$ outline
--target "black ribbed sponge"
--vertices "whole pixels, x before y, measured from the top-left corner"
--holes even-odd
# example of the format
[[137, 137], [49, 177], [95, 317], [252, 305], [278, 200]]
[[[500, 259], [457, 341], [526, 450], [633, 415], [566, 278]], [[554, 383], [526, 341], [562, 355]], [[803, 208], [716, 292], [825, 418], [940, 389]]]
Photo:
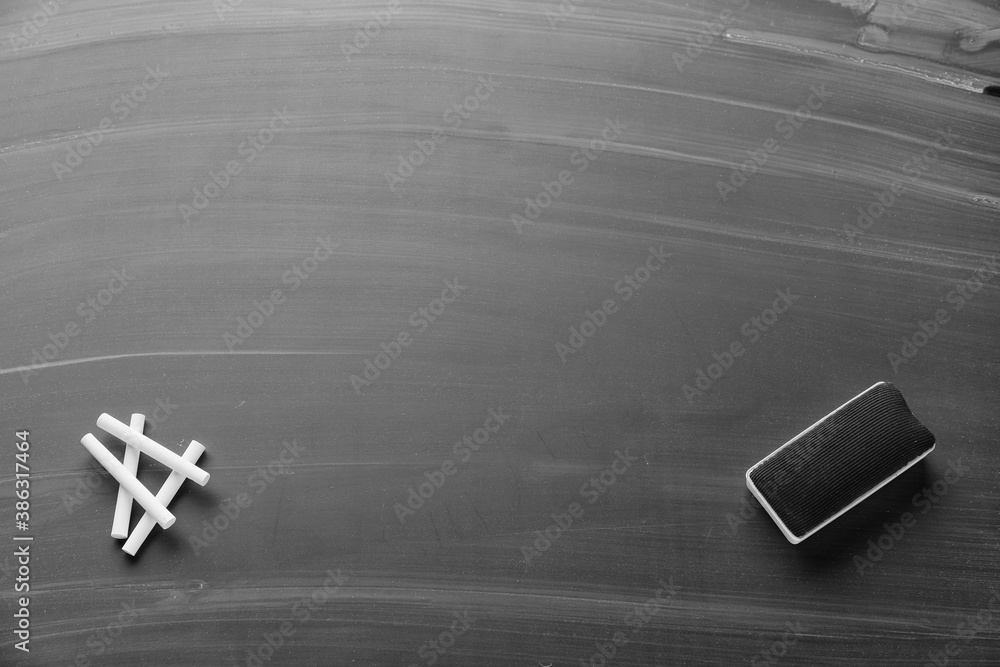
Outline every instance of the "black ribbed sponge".
[[799, 543], [889, 482], [933, 450], [935, 443], [934, 435], [912, 414], [899, 390], [890, 383], [880, 381], [814, 424], [748, 470], [746, 474], [748, 487], [775, 521], [790, 542]]

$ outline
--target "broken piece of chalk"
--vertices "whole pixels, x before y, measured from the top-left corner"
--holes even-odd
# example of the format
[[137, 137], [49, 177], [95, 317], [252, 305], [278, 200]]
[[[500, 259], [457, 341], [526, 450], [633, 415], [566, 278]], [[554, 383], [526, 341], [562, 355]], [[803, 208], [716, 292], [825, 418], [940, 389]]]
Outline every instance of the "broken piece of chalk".
[[208, 482], [210, 474], [163, 446], [119, 421], [107, 413], [103, 413], [97, 420], [97, 425], [110, 434], [135, 447], [141, 452], [180, 473], [203, 487]]
[[175, 521], [175, 516], [144, 487], [133, 474], [126, 470], [123, 464], [90, 433], [81, 438], [81, 443], [94, 457], [122, 486], [126, 488], [140, 505], [155, 518], [157, 522], [164, 528], [170, 527]]
[[[111, 536], [116, 539], [123, 539], [127, 537], [130, 520], [133, 497], [124, 486], [120, 486], [115, 511]], [[140, 452], [134, 446], [126, 444], [123, 465], [134, 477], [137, 473]], [[141, 433], [144, 429], [145, 418], [143, 414], [133, 413], [131, 416], [130, 427]]]
[[[155, 522], [151, 514], [145, 513], [121, 549], [127, 553], [134, 556], [152, 529]], [[182, 484], [186, 477], [178, 472], [174, 471], [168, 477], [156, 495], [156, 499], [164, 505], [169, 505]], [[205, 449], [204, 445], [196, 441], [191, 441], [183, 456], [186, 461], [195, 464]]]

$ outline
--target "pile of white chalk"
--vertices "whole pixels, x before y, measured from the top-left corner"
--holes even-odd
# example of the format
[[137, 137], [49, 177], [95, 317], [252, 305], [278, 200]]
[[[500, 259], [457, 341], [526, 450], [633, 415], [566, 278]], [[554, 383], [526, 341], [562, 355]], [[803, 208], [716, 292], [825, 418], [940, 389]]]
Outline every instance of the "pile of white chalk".
[[[134, 556], [156, 523], [166, 529], [175, 522], [175, 516], [166, 508], [186, 478], [204, 487], [211, 475], [195, 464], [206, 448], [200, 443], [192, 439], [182, 457], [143, 434], [145, 419], [144, 414], [132, 414], [129, 426], [104, 412], [97, 421], [97, 426], [127, 444], [123, 462], [118, 460], [93, 434], [88, 433], [80, 441], [94, 457], [120, 484], [111, 536], [117, 539], [128, 538], [122, 548], [127, 553]], [[155, 496], [136, 478], [140, 451], [173, 470]], [[146, 512], [129, 536], [128, 532], [133, 498]]]

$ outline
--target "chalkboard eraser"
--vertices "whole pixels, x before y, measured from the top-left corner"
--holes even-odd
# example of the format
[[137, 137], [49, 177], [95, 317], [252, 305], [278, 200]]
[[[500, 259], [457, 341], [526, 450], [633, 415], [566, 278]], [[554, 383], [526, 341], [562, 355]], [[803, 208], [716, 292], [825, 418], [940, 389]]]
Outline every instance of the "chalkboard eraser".
[[930, 453], [935, 447], [935, 437], [911, 412], [902, 395], [893, 384], [882, 381], [870, 387], [812, 425], [746, 471], [746, 485], [792, 544], [800, 543], [870, 496]]

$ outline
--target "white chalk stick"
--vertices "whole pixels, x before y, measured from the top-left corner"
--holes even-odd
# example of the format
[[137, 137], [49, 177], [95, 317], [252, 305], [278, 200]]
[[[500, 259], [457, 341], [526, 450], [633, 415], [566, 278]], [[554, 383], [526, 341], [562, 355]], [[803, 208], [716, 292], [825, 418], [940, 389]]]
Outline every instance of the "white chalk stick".
[[97, 421], [97, 426], [110, 434], [137, 448], [141, 452], [182, 474], [187, 478], [202, 486], [208, 482], [210, 474], [184, 459], [172, 451], [139, 432], [133, 429], [104, 412]]
[[92, 435], [88, 433], [81, 439], [81, 443], [95, 458], [120, 484], [126, 488], [140, 505], [155, 518], [157, 522], [164, 528], [170, 527], [175, 521], [174, 515], [146, 489], [136, 477], [126, 470], [123, 464]]
[[[124, 486], [120, 486], [115, 511], [111, 536], [116, 539], [123, 539], [127, 537], [130, 520], [133, 497]], [[137, 473], [140, 452], [134, 446], [126, 444], [123, 465], [134, 477]], [[143, 414], [133, 413], [131, 417], [130, 427], [141, 433], [144, 428], [145, 418]]]
[[[134, 556], [143, 543], [155, 524], [155, 520], [150, 513], [145, 513], [121, 549], [127, 553]], [[169, 505], [186, 478], [185, 476], [175, 471], [170, 474], [156, 495], [156, 499], [164, 505]], [[205, 451], [205, 447], [197, 441], [191, 441], [182, 458], [191, 463], [196, 463], [200, 456]]]

